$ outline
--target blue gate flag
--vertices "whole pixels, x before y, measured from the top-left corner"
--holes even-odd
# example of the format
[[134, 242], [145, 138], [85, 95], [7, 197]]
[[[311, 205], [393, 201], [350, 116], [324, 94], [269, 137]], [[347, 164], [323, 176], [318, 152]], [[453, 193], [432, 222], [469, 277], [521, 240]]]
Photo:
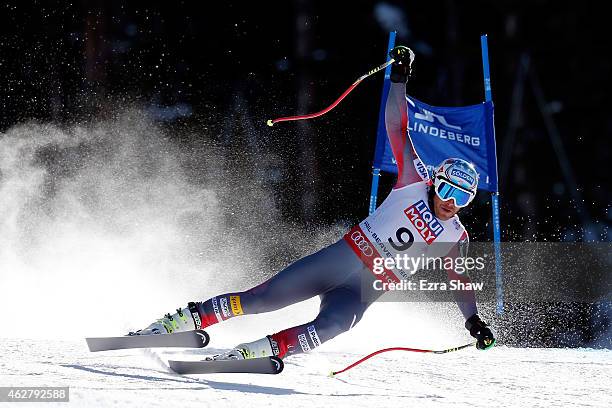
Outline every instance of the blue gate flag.
[[[456, 157], [472, 162], [480, 176], [479, 189], [494, 192], [498, 190], [494, 125], [494, 114], [493, 103], [489, 101], [480, 104], [462, 107], [437, 107], [426, 104], [408, 95], [408, 128], [413, 143], [421, 159], [431, 173], [434, 167], [447, 158]], [[387, 172], [397, 173], [397, 166], [389, 143], [383, 119], [378, 127], [376, 148], [373, 166]]]

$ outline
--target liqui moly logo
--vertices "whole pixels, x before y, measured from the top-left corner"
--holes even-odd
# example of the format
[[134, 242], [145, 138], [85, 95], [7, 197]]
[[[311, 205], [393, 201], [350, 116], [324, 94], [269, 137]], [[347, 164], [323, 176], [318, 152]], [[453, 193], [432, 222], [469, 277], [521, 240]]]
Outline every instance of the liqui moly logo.
[[423, 200], [421, 200], [403, 211], [428, 245], [434, 242], [437, 237], [445, 230], [440, 223], [435, 217]]

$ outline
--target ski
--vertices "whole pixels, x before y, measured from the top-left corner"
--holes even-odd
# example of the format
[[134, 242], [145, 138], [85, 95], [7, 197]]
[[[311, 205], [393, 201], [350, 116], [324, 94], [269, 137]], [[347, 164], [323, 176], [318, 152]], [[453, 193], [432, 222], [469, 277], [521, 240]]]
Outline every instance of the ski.
[[265, 357], [242, 360], [216, 360], [194, 361], [181, 361], [171, 360], [168, 362], [171, 369], [179, 374], [200, 374], [223, 373], [242, 373], [265, 374], [278, 374], [282, 372], [284, 367], [283, 361], [277, 357]]
[[209, 335], [203, 330], [190, 331], [167, 334], [147, 335], [131, 335], [112, 337], [97, 337], [85, 338], [90, 352], [125, 349], [142, 348], [169, 347], [196, 348], [204, 348], [209, 342]]

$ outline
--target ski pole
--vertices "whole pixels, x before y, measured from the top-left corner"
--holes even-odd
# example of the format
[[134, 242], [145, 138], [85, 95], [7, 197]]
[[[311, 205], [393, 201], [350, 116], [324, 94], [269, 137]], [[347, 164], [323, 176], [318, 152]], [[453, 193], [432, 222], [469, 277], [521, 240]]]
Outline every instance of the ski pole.
[[394, 59], [390, 59], [390, 60], [379, 66], [371, 70], [365, 74], [360, 77], [330, 105], [326, 108], [318, 112], [309, 114], [284, 117], [273, 119], [267, 120], [267, 125], [272, 126], [276, 123], [288, 121], [293, 121], [310, 119], [318, 117], [323, 115], [327, 113], [337, 106], [356, 86], [366, 78], [384, 69], [395, 61]]
[[346, 367], [341, 370], [330, 372], [330, 378], [336, 375], [344, 372], [360, 364], [374, 356], [385, 352], [394, 351], [404, 351], [426, 353], [443, 354], [456, 351], [467, 348], [467, 347], [474, 346], [476, 342], [471, 343], [456, 347], [443, 350], [431, 350], [419, 349], [403, 347], [395, 347], [382, 349], [374, 352], [360, 359]]

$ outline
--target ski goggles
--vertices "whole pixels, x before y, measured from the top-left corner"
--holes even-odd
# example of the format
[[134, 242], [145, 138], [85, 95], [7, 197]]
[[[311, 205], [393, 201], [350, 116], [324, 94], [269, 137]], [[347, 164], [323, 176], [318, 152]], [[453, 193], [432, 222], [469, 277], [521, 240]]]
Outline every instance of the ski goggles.
[[467, 206], [475, 196], [475, 193], [456, 185], [444, 178], [439, 176], [434, 184], [434, 189], [439, 198], [445, 201], [452, 199], [456, 207], [460, 207], [461, 208]]

